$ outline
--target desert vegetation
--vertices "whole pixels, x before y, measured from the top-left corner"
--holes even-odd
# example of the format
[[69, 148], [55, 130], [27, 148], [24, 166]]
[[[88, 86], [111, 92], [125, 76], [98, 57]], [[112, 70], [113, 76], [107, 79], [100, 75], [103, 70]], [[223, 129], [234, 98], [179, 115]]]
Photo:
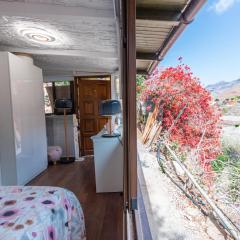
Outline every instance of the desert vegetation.
[[[179, 174], [169, 154], [166, 150], [164, 142], [171, 147], [184, 165], [191, 173], [198, 183], [221, 210], [238, 231], [240, 227], [240, 147], [237, 140], [232, 141], [227, 129], [224, 124], [225, 106], [222, 105], [230, 102], [239, 102], [239, 96], [234, 96], [227, 101], [213, 97], [211, 93], [205, 88], [201, 84], [191, 71], [190, 67], [180, 62], [178, 66], [174, 67], [169, 67], [161, 71], [156, 71], [149, 77], [145, 79], [143, 76], [137, 76], [138, 118], [138, 125], [142, 135], [142, 141], [149, 150], [158, 153], [162, 170], [172, 173], [177, 175], [177, 179], [186, 187], [187, 186], [186, 194], [191, 196], [193, 200], [198, 202], [203, 211], [207, 214], [211, 214], [211, 210], [206, 208], [205, 203], [196, 191], [193, 186], [188, 185], [188, 180], [186, 176]], [[234, 129], [239, 129], [238, 124], [234, 124]]]

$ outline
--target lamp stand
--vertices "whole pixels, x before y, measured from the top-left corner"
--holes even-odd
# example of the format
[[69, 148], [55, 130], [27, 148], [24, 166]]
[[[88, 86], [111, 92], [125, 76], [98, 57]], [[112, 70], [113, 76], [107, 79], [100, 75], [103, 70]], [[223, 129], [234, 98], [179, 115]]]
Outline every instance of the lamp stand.
[[62, 157], [60, 160], [61, 163], [66, 164], [71, 163], [75, 161], [75, 157], [71, 157], [70, 158], [68, 141], [67, 132], [68, 134], [67, 129], [67, 108], [62, 109], [64, 110], [64, 135], [65, 149], [66, 157]]
[[112, 125], [112, 119], [109, 119], [107, 125], [107, 129], [108, 133], [102, 134], [102, 137], [107, 138], [111, 138], [118, 137], [122, 136], [118, 133], [114, 133], [113, 130], [114, 127]]

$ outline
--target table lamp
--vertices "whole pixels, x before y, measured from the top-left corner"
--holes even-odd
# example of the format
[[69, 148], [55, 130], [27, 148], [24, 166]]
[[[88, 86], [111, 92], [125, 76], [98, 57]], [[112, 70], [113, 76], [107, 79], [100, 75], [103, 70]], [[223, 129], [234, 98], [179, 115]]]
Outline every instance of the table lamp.
[[[99, 107], [99, 115], [102, 116], [113, 116], [118, 114], [121, 113], [121, 105], [119, 101], [117, 100], [103, 100], [105, 101], [101, 101]], [[110, 133], [104, 134], [103, 133], [102, 137], [107, 137], [109, 138], [114, 137], [118, 137], [121, 135], [118, 133], [114, 133], [111, 129]]]

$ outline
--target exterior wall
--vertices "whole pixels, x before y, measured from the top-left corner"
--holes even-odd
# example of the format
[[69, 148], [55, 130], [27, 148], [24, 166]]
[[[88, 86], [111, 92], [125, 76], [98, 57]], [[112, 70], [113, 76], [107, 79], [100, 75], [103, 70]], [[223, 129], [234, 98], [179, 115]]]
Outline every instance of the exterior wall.
[[[47, 168], [47, 153], [46, 132], [44, 108], [43, 88], [42, 85], [43, 82], [41, 69], [40, 69], [33, 65], [31, 59], [14, 55], [9, 53], [1, 53], [0, 57], [3, 61], [8, 62], [8, 68], [3, 68], [1, 67], [1, 83], [8, 87], [8, 92], [4, 94], [0, 93], [1, 111], [5, 113], [7, 111], [7, 116], [4, 120], [1, 113], [1, 128], [7, 128], [9, 132], [0, 132], [1, 150], [1, 159], [2, 185], [21, 185], [26, 183]], [[4, 149], [4, 145], [9, 146]], [[6, 77], [2, 77], [3, 73]]]

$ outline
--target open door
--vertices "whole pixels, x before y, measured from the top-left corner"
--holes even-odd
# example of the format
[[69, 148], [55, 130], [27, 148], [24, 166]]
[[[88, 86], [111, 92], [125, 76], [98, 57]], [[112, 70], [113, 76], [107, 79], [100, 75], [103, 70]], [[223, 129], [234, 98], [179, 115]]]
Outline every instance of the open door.
[[76, 90], [75, 94], [76, 102], [75, 104], [78, 121], [79, 139], [79, 147], [81, 156], [92, 155], [93, 153], [93, 144], [91, 138], [94, 135], [98, 134], [103, 128], [105, 124], [109, 121], [110, 117], [104, 117], [99, 115], [99, 103], [104, 100], [111, 99], [111, 76], [101, 76], [103, 77], [95, 76], [91, 77], [75, 77], [75, 90]]
[[137, 137], [136, 114], [136, 36], [135, 32], [136, 12], [136, 0], [127, 1], [129, 0], [121, 0], [121, 15], [120, 17], [122, 25], [121, 34], [121, 76], [122, 82], [123, 104], [123, 130], [124, 152], [124, 239], [135, 239], [134, 234], [135, 230], [134, 215], [134, 211], [137, 207]]

